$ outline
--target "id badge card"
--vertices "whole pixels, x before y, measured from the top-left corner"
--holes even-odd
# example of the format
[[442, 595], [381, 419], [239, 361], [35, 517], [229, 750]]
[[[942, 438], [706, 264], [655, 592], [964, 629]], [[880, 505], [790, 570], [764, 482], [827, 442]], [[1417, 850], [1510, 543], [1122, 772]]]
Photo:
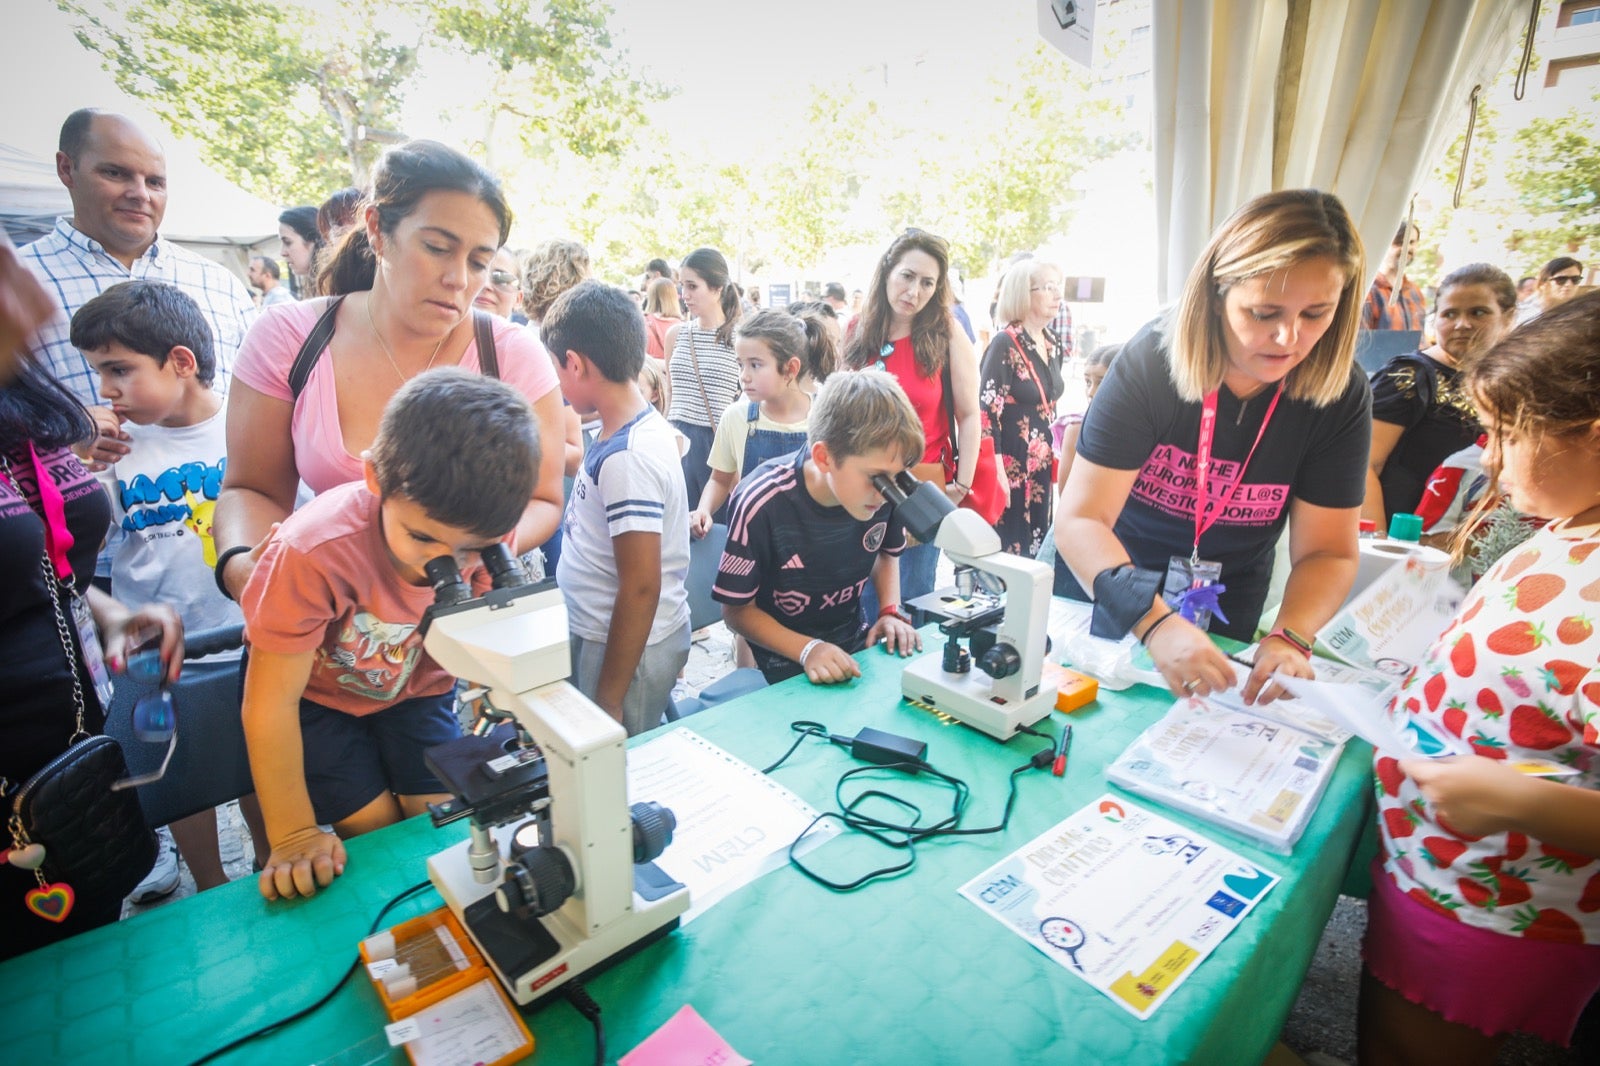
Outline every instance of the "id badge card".
[[84, 660], [84, 665], [92, 681], [102, 712], [109, 708], [112, 695], [112, 684], [106, 665], [102, 648], [86, 598], [79, 595], [70, 595], [71, 612], [79, 639], [79, 647]]
[[1164, 601], [1184, 618], [1203, 630], [1207, 630], [1213, 613], [1210, 605], [1215, 602], [1215, 594], [1195, 596], [1196, 592], [1217, 584], [1223, 568], [1219, 562], [1175, 555], [1170, 558], [1162, 593]]

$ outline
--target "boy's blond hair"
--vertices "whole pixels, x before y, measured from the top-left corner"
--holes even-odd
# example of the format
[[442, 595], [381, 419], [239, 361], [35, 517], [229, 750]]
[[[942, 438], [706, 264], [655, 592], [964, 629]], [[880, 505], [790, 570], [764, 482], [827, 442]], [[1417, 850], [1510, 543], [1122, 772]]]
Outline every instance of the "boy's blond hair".
[[835, 462], [881, 449], [897, 452], [907, 466], [921, 461], [925, 445], [922, 424], [905, 393], [892, 374], [870, 370], [830, 375], [815, 396], [808, 421], [808, 444], [824, 444]]

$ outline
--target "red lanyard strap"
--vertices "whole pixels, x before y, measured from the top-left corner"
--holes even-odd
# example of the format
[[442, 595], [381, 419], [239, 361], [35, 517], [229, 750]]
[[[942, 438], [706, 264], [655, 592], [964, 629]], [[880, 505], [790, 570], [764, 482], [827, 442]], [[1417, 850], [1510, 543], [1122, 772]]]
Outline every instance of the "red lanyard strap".
[[1028, 352], [1021, 343], [1016, 330], [1008, 325], [1005, 330], [1022, 359], [1025, 368], [1039, 393], [1041, 414], [1048, 410], [1053, 414], [1053, 405], [1034, 364], [1034, 359]]
[[[58, 578], [65, 584], [72, 580], [72, 569], [67, 555], [75, 542], [66, 520], [64, 497], [30, 440], [28, 446], [39, 499], [39, 506], [36, 511], [42, 521], [47, 555]], [[0, 456], [0, 462], [5, 478], [26, 504], [33, 508], [25, 490], [15, 477], [9, 461]]]
[[1245, 472], [1272, 418], [1282, 392], [1282, 383], [1278, 384], [1253, 443], [1239, 470], [1238, 476], [1226, 498], [1219, 501], [1215, 513], [1208, 515], [1209, 473], [1218, 401], [1218, 390], [1214, 389], [1203, 398], [1197, 453], [1195, 521], [1196, 530], [1192, 558], [1198, 561], [1200, 539], [1234, 499], [1243, 483]]

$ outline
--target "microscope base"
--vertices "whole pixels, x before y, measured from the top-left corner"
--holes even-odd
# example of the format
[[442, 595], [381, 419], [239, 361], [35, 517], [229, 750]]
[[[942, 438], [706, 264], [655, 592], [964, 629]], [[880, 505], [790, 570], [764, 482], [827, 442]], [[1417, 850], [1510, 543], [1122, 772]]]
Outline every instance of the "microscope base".
[[943, 668], [942, 653], [934, 652], [911, 661], [902, 672], [902, 694], [913, 703], [946, 715], [1001, 741], [1009, 741], [1023, 726], [1030, 726], [1048, 717], [1053, 708], [1057, 692], [1055, 686], [1040, 685], [1032, 695], [1017, 701], [996, 696], [994, 681], [977, 669], [964, 674], [947, 673]]
[[429, 858], [429, 874], [444, 900], [461, 921], [517, 1004], [527, 1007], [544, 999], [566, 982], [600, 970], [674, 930], [689, 905], [689, 890], [680, 884], [668, 892], [650, 884], [653, 864], [638, 868], [632, 908], [588, 936], [572, 926], [559, 911], [528, 923], [501, 912], [494, 897], [495, 884], [484, 885], [475, 881], [467, 865], [465, 842]]

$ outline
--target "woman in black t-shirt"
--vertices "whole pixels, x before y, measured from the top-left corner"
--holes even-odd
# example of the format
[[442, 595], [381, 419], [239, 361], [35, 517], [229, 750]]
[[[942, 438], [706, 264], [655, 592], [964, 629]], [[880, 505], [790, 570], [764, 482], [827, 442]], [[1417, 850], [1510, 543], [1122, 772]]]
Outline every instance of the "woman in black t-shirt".
[[1487, 263], [1465, 266], [1447, 275], [1439, 285], [1435, 308], [1437, 344], [1414, 353], [1395, 357], [1372, 376], [1373, 408], [1372, 438], [1363, 515], [1384, 530], [1391, 515], [1416, 511], [1430, 476], [1444, 459], [1475, 441], [1482, 431], [1474, 404], [1459, 383], [1460, 367], [1488, 350], [1513, 326], [1516, 312], [1516, 288], [1507, 274]]
[[[1228, 619], [1210, 625], [1219, 634], [1249, 640], [1257, 627], [1272, 566], [1273, 544], [1287, 524], [1292, 567], [1275, 631], [1262, 641], [1243, 695], [1248, 702], [1278, 694], [1267, 682], [1273, 671], [1309, 678], [1309, 644], [1340, 606], [1356, 575], [1357, 524], [1370, 430], [1368, 391], [1352, 358], [1365, 277], [1363, 248], [1347, 213], [1335, 197], [1312, 189], [1269, 193], [1244, 205], [1213, 235], [1166, 322], [1147, 327], [1124, 347], [1085, 417], [1075, 461], [1057, 507], [1057, 549], [1076, 582], [1066, 594], [1096, 593], [1097, 631], [1135, 632], [1175, 694], [1203, 695], [1234, 687], [1233, 666], [1202, 630], [1167, 606], [1155, 581], [1175, 557], [1187, 563], [1192, 555], [1221, 564], [1219, 605]], [[1209, 439], [1210, 462], [1200, 476]]]

